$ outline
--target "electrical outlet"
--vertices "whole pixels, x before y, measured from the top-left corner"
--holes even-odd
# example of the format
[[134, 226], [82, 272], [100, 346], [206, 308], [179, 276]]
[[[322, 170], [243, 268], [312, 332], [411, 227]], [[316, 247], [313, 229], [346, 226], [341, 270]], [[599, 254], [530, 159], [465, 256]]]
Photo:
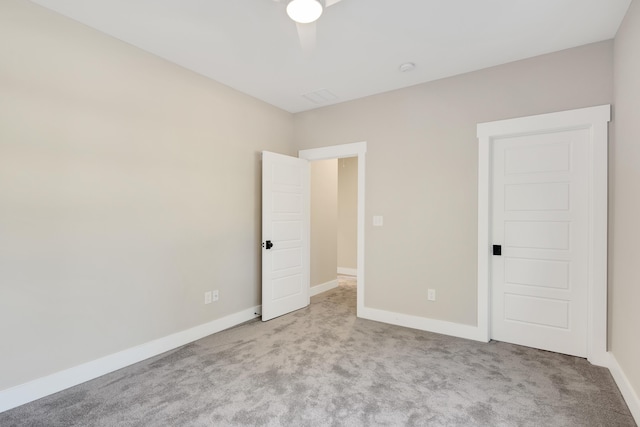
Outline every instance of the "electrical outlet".
[[219, 299], [219, 292], [218, 290], [214, 290], [213, 292], [212, 290], [212, 298], [214, 302], [218, 301]]
[[427, 297], [429, 301], [436, 301], [436, 290], [434, 289], [428, 289]]
[[210, 291], [206, 291], [204, 295], [205, 299], [204, 303], [206, 304], [210, 304], [212, 301], [212, 292]]

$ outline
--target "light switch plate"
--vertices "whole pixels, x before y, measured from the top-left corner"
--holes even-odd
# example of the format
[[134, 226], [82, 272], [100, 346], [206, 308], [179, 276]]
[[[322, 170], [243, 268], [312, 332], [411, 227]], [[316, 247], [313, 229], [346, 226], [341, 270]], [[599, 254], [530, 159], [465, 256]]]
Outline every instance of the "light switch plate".
[[373, 226], [379, 226], [377, 227], [383, 226], [383, 216], [373, 216]]

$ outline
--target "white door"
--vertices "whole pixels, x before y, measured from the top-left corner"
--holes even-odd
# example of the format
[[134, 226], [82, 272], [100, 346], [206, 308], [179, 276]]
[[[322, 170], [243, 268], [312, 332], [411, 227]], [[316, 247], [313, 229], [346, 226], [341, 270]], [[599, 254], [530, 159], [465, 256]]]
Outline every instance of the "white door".
[[310, 300], [309, 291], [309, 238], [310, 216], [309, 185], [310, 181], [309, 164], [306, 160], [264, 151], [262, 162], [262, 320], [266, 321], [309, 305]]
[[587, 357], [589, 232], [588, 215], [588, 177], [590, 130], [584, 129], [496, 139], [493, 150], [493, 225], [493, 244], [501, 246], [501, 256], [495, 245], [492, 257], [491, 320], [491, 335], [492, 339], [583, 357]]

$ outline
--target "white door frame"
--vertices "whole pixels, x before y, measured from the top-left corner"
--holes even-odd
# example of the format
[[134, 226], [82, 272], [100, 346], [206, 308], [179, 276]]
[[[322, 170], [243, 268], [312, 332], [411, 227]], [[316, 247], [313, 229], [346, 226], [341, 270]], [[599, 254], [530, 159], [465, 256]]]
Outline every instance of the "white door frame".
[[483, 341], [490, 341], [491, 246], [491, 220], [492, 216], [491, 203], [492, 166], [491, 162], [494, 140], [502, 138], [532, 134], [575, 129], [590, 129], [588, 190], [589, 198], [588, 214], [589, 240], [588, 293], [587, 358], [593, 365], [608, 366], [607, 341], [607, 256], [608, 164], [608, 129], [607, 124], [611, 117], [611, 105], [603, 105], [594, 107], [478, 124], [477, 135], [479, 142], [478, 190], [478, 332]]
[[364, 270], [365, 260], [365, 251], [364, 247], [365, 237], [365, 156], [367, 142], [360, 142], [298, 151], [298, 157], [313, 161], [354, 157], [358, 157], [357, 198], [357, 273], [356, 277], [357, 283], [357, 316], [363, 312], [364, 306], [365, 284]]

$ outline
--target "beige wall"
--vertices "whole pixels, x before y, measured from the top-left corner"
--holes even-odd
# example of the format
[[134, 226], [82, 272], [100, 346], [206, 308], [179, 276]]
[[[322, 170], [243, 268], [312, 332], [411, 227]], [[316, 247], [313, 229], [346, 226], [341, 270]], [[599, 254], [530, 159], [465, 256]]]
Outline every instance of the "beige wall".
[[337, 251], [337, 264], [339, 268], [357, 269], [357, 196], [358, 184], [357, 180], [358, 174], [358, 157], [338, 159], [338, 220]]
[[356, 268], [357, 262], [356, 254], [357, 208], [357, 158], [310, 162], [311, 163], [311, 286], [321, 285], [336, 279], [338, 267], [351, 268]]
[[[366, 306], [465, 324], [476, 323], [477, 150], [476, 123], [613, 102], [613, 42], [598, 43], [296, 115], [289, 114], [24, 1], [4, 0], [0, 5], [0, 154], [0, 390], [260, 304], [260, 150], [292, 154], [301, 149], [361, 141], [368, 141], [366, 189]], [[616, 40], [616, 90], [615, 127], [618, 138], [611, 147], [611, 348], [636, 389], [640, 391], [639, 350], [632, 326], [640, 320], [632, 304], [638, 300], [638, 275], [632, 264], [637, 259], [638, 177], [638, 85], [639, 11], [635, 2]], [[219, 288], [220, 303], [204, 306], [203, 292]], [[426, 304], [426, 288], [438, 289], [438, 303]], [[312, 285], [336, 278], [335, 254], [332, 275], [312, 277]], [[385, 227], [371, 227], [371, 216], [384, 215]]]
[[[476, 123], [610, 103], [613, 97], [612, 42], [602, 42], [421, 85], [294, 115], [295, 137], [302, 149], [367, 140], [366, 171], [365, 305], [372, 308], [471, 325], [476, 324], [477, 210], [477, 156]], [[436, 288], [438, 297], [437, 303], [427, 303], [427, 288]], [[384, 215], [384, 227], [371, 227], [372, 215]]]
[[631, 5], [616, 37], [614, 50], [615, 56], [615, 97], [614, 120], [615, 138], [610, 147], [610, 231], [609, 239], [610, 337], [610, 349], [635, 390], [636, 395], [640, 395], [640, 340], [638, 330], [640, 323], [640, 311], [637, 306], [640, 301], [640, 271], [637, 264], [640, 259], [640, 81], [640, 3], [636, 0]]
[[[25, 1], [3, 0], [0, 4], [0, 256], [0, 390], [174, 333], [260, 304], [260, 150], [294, 154], [291, 115]], [[204, 306], [205, 290], [220, 290], [220, 302]]]
[[321, 285], [336, 279], [337, 275], [337, 238], [338, 216], [338, 182], [337, 159], [311, 162], [311, 215], [310, 282], [311, 286]]

